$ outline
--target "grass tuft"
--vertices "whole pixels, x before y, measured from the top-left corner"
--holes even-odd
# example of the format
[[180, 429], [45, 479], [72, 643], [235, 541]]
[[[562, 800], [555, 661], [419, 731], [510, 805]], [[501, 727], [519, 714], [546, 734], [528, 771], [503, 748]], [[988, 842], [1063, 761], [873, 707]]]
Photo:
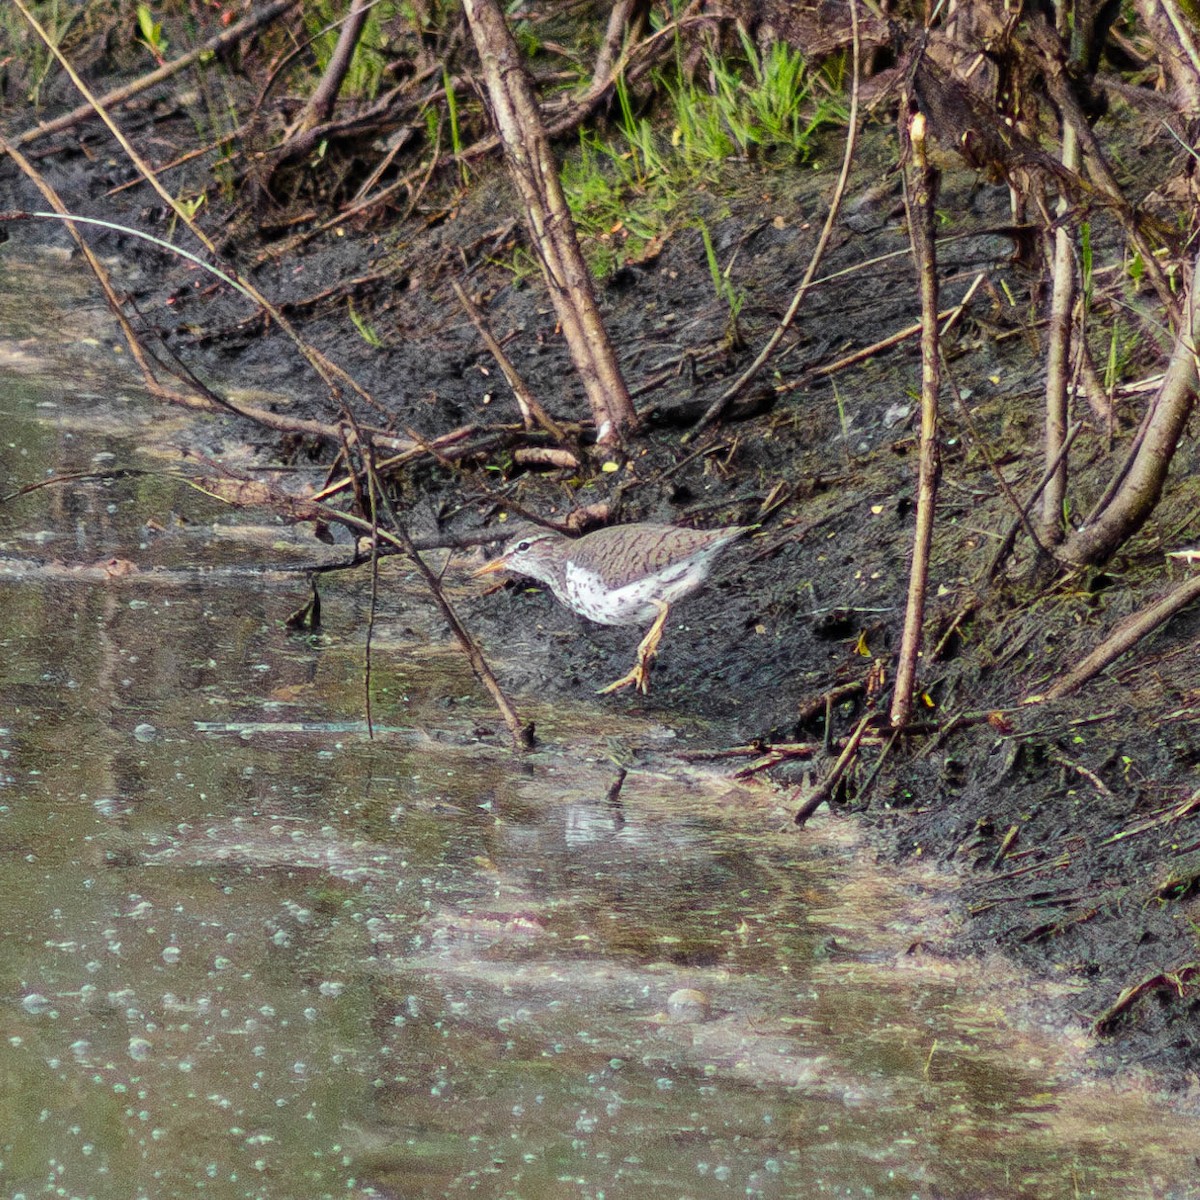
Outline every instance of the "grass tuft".
[[[592, 271], [601, 278], [652, 254], [672, 231], [692, 222], [681, 197], [717, 176], [732, 158], [768, 169], [773, 161], [800, 162], [810, 159], [814, 134], [821, 126], [845, 122], [848, 114], [840, 99], [818, 94], [802, 56], [782, 42], [761, 53], [744, 33], [737, 58], [721, 57], [711, 48], [705, 55], [705, 70], [688, 75], [678, 60], [672, 73], [657, 80], [670, 105], [668, 138], [657, 134], [649, 119], [636, 113], [623, 80], [616, 85], [618, 118], [611, 136], [582, 133], [578, 152], [565, 162], [561, 179]], [[717, 289], [729, 305], [735, 327], [734, 296], [727, 280]]]

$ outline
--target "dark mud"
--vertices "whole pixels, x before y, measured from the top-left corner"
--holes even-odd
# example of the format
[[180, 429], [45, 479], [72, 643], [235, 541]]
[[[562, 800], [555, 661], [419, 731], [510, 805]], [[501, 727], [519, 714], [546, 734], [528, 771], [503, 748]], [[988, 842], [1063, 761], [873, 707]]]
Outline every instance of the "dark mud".
[[[477, 423], [480, 452], [453, 466], [426, 459], [393, 481], [414, 536], [431, 545], [503, 528], [500, 515], [523, 510], [562, 520], [582, 506], [608, 504], [611, 519], [763, 526], [727, 556], [712, 585], [673, 614], [648, 697], [597, 698], [597, 708], [641, 708], [678, 723], [696, 745], [822, 740], [826, 694], [865, 680], [874, 661], [888, 667], [902, 621], [913, 515], [917, 354], [914, 340], [830, 376], [819, 369], [914, 322], [918, 309], [910, 263], [904, 252], [818, 286], [745, 411], [686, 446], [680, 436], [750, 357], [789, 302], [822, 221], [840, 146], [835, 134], [821, 150], [821, 169], [731, 163], [721, 180], [687, 198], [746, 297], [739, 324], [749, 349], [730, 349], [725, 303], [714, 293], [699, 232], [684, 222], [653, 259], [625, 268], [600, 287], [602, 310], [646, 425], [624, 455], [584, 453], [579, 470], [537, 473], [514, 466], [512, 451], [537, 439], [519, 433], [508, 388], [450, 291], [455, 279], [481, 299], [492, 328], [547, 409], [564, 421], [584, 420], [584, 403], [539, 279], [511, 269], [525, 241], [500, 163], [480, 162], [466, 194], [440, 178], [405, 222], [366, 222], [267, 261], [278, 214], [263, 210], [228, 250], [319, 346], [372, 392], [400, 428], [430, 436]], [[1027, 497], [1040, 473], [1042, 281], [1013, 260], [1007, 190], [947, 165], [941, 200], [943, 308], [951, 308], [981, 271], [988, 277], [950, 344], [951, 371], [974, 424], [944, 395], [943, 467], [922, 686], [930, 723], [993, 710], [1004, 714], [894, 748], [872, 780], [882, 748], [872, 744], [834, 805], [875, 827], [883, 854], [936, 861], [963, 881], [964, 917], [956, 934], [922, 949], [956, 957], [1000, 948], [1034, 971], [1075, 985], [1081, 1023], [1107, 1013], [1126, 987], [1148, 985], [1101, 1030], [1095, 1060], [1104, 1070], [1142, 1063], [1193, 1098], [1200, 1064], [1200, 1000], [1189, 974], [1200, 959], [1200, 807], [1185, 804], [1200, 783], [1199, 612], [1184, 612], [1069, 701], [1023, 706], [1183, 571], [1163, 555], [1200, 536], [1194, 439], [1179, 451], [1172, 488], [1150, 524], [1103, 573], [1050, 585], [1030, 577], [1033, 560], [1023, 540], [997, 584], [984, 583], [991, 558], [1013, 515], [975, 440], [983, 438], [1018, 496]], [[285, 339], [208, 278], [120, 233], [90, 236], [138, 307], [148, 342], [176, 355], [211, 386], [283, 393], [279, 412], [332, 419], [336, 411]], [[590, 625], [520, 583], [461, 605], [511, 694], [587, 696], [628, 666], [638, 633]], [[888, 128], [869, 129], [824, 276], [908, 248]], [[165, 233], [168, 224], [141, 188], [109, 193], [129, 176], [94, 133], [68, 138], [39, 164], [73, 209]], [[1116, 438], [1090, 420], [1075, 447], [1073, 483], [1080, 512], [1100, 493], [1142, 411], [1137, 396], [1123, 402]], [[248, 441], [268, 460], [311, 464], [319, 448], [221, 417], [197, 434], [205, 453]], [[7, 161], [0, 166], [0, 206], [44, 206]], [[861, 693], [832, 706], [832, 737], [843, 738], [864, 711]], [[11, 241], [67, 244], [56, 228], [15, 224]], [[186, 146], [192, 127], [160, 112], [154, 135]], [[1129, 378], [1159, 370], [1155, 346], [1133, 349]], [[1137, 194], [1149, 193], [1170, 167], [1147, 156]], [[174, 176], [176, 193], [212, 182], [198, 163]], [[370, 346], [347, 316], [350, 303], [383, 344]], [[779, 777], [796, 780], [807, 763], [799, 759]], [[1133, 120], [1116, 105], [1107, 120]]]

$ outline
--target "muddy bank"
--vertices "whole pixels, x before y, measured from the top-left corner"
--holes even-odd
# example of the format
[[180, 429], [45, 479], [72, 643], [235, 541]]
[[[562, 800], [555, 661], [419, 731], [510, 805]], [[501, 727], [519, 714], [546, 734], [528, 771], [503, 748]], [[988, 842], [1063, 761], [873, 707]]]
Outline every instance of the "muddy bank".
[[[822, 220], [841, 142], [834, 130], [821, 135], [812, 164], [730, 164], [682, 200], [688, 214], [653, 251], [603, 280], [601, 309], [646, 427], [621, 453], [597, 450], [581, 427], [572, 469], [522, 467], [516, 452], [542, 441], [522, 431], [507, 387], [451, 289], [456, 281], [475, 296], [528, 384], [557, 419], [582, 425], [588, 412], [518, 220], [517, 206], [498, 160], [474, 163], [469, 188], [439, 173], [409, 212], [365, 219], [277, 254], [281, 214], [209, 192], [207, 223], [239, 233], [224, 249], [319, 348], [372, 393], [384, 415], [359, 402], [356, 414], [425, 440], [471, 425], [469, 454], [419, 457], [389, 479], [413, 536], [430, 545], [463, 543], [524, 511], [561, 521], [585, 506], [604, 506], [608, 519], [762, 526], [728, 558], [711, 586], [673, 614], [648, 697], [612, 696], [596, 705], [673, 717], [697, 745], [788, 742], [807, 746], [776, 771], [782, 782], [828, 767], [821, 740], [842, 740], [867, 710], [867, 679], [877, 663], [888, 678], [902, 618], [912, 533], [918, 360], [912, 338], [841, 370], [834, 363], [911, 325], [918, 310], [888, 121], [868, 127], [821, 283], [743, 411], [685, 446], [680, 436], [752, 355], [790, 300]], [[1200, 613], [1185, 611], [1071, 699], [1024, 705], [1189, 567], [1164, 557], [1199, 534], [1194, 441], [1177, 453], [1173, 487], [1147, 526], [1105, 570], [1047, 585], [1024, 538], [997, 580], [987, 581], [993, 554], [1014, 516], [988, 460], [1021, 498], [1037, 483], [1043, 383], [1044, 280], [1013, 257], [1008, 190], [945, 162], [942, 301], [950, 309], [980, 273], [986, 280], [952, 337], [949, 371], [964, 403], [945, 395], [942, 478], [922, 687], [930, 733], [890, 748], [870, 743], [833, 804], [872, 825], [886, 854], [935, 861], [963, 877], [966, 903], [959, 932], [925, 949], [954, 956], [998, 949], [1076, 989], [1081, 1023], [1104, 1016], [1096, 1061], [1108, 1070], [1139, 1062], [1189, 1090], [1200, 1067], [1198, 909], [1200, 712], [1194, 660]], [[135, 302], [144, 337], [223, 393], [254, 396], [283, 417], [332, 420], [327, 390], [244, 300], [166, 254], [114, 231], [89, 238]], [[586, 623], [520, 582], [490, 594], [463, 586], [459, 606], [511, 693], [586, 697], [628, 665], [638, 634]], [[141, 188], [112, 191], [133, 176], [93, 131], [68, 134], [38, 165], [74, 211], [166, 233], [172, 224]], [[302, 477], [333, 461], [328, 445], [221, 417], [206, 425], [195, 448], [219, 456], [245, 446]], [[1073, 481], [1082, 504], [1098, 497], [1140, 419], [1143, 393], [1127, 390], [1112, 430], [1087, 417], [1075, 448]], [[737, 320], [745, 345], [730, 342], [728, 300], [713, 287], [700, 223], [744, 296]], [[180, 153], [195, 131], [166, 108], [147, 113], [145, 127]], [[6, 162], [0, 168], [0, 207], [41, 207], [33, 187]], [[1125, 350], [1127, 383], [1161, 369], [1159, 349], [1136, 339]], [[1154, 150], [1129, 185], [1143, 198], [1160, 182], [1169, 150]], [[65, 234], [25, 223], [10, 226], [11, 242], [65, 244]], [[200, 159], [179, 169], [179, 191], [212, 182]], [[1135, 115], [1114, 101], [1107, 120], [1139, 133]], [[1111, 223], [1096, 217], [1097, 250], [1116, 246]]]

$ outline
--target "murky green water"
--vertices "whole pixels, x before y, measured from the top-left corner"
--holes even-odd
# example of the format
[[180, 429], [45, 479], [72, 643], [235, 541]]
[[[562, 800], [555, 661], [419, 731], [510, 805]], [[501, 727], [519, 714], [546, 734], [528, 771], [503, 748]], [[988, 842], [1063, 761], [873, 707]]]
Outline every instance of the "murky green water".
[[[114, 1197], [691, 1197], [1193, 1197], [1200, 1127], [1126, 1087], [1078, 1083], [1083, 1025], [1042, 1028], [1041, 1009], [1070, 1010], [1067, 994], [1035, 994], [1000, 969], [940, 962], [907, 950], [947, 918], [936, 881], [889, 877], [854, 846], [849, 825], [827, 821], [796, 835], [770, 796], [719, 782], [667, 760], [668, 730], [586, 712], [530, 710], [547, 740], [541, 753], [519, 762], [504, 749], [503, 730], [402, 567], [391, 562], [373, 660], [375, 739], [362, 728], [366, 580], [326, 579], [321, 635], [287, 633], [282, 621], [308, 594], [303, 565], [339, 554], [297, 530], [231, 513], [180, 482], [170, 446], [182, 419], [134, 397], [102, 337], [94, 346], [59, 331], [58, 373], [43, 361], [46, 336], [0, 353], [0, 496], [52, 473], [84, 475], [0, 505], [0, 1181], [4, 1195]], [[19, 298], [9, 337], [36, 335], [37, 280], [0, 267], [0, 286]], [[615, 753], [638, 752], [617, 805], [607, 801]], [[679, 988], [704, 993], [692, 1010], [668, 1004]]]

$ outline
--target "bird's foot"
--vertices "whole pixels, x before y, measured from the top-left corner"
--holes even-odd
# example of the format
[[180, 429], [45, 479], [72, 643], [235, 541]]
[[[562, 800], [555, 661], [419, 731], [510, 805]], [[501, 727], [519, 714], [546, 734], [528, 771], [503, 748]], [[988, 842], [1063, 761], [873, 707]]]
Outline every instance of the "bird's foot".
[[650, 659], [639, 656], [638, 660], [627, 674], [610, 684], [598, 690], [597, 695], [611, 694], [632, 686], [644, 695], [649, 692]]
[[638, 646], [637, 659], [632, 669], [624, 676], [598, 691], [600, 695], [614, 693], [632, 685], [644, 695], [648, 694], [651, 663], [657, 652], [670, 607], [664, 601], [656, 600], [652, 601], [658, 609], [658, 614], [650, 628]]

